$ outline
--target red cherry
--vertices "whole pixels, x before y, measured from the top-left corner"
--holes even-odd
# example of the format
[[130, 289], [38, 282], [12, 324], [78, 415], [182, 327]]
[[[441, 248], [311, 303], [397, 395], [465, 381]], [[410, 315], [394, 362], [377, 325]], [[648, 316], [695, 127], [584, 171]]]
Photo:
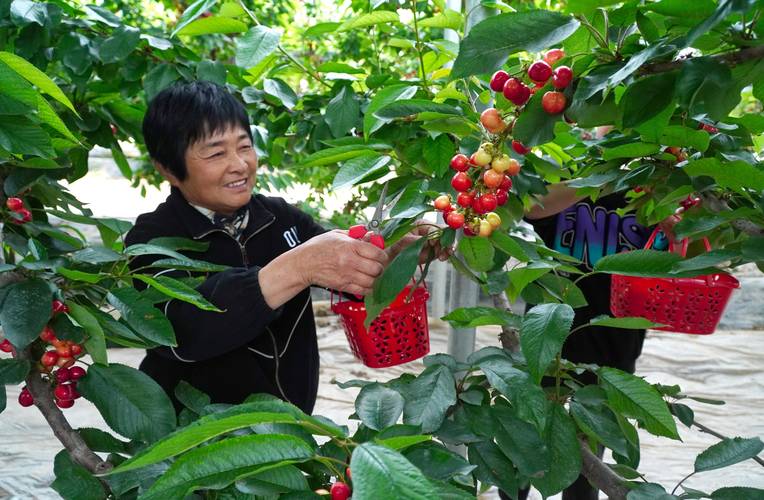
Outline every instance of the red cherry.
[[349, 236], [354, 239], [360, 239], [364, 237], [368, 231], [365, 225], [359, 224], [360, 225], [355, 225], [349, 228], [348, 233]]
[[11, 197], [6, 200], [6, 207], [12, 211], [17, 212], [24, 208], [24, 204], [22, 199], [15, 197]]
[[541, 84], [546, 83], [548, 79], [552, 76], [553, 72], [551, 66], [545, 61], [536, 61], [529, 67], [528, 72], [529, 77], [535, 82]]
[[566, 98], [563, 93], [555, 91], [547, 91], [542, 98], [542, 107], [547, 114], [558, 114], [562, 112], [566, 105]]
[[528, 148], [520, 142], [516, 140], [512, 140], [512, 147], [514, 151], [521, 155], [525, 155], [529, 153], [532, 149]]
[[482, 201], [482, 197], [475, 197], [473, 200], [472, 207], [473, 211], [479, 214], [482, 214], [487, 212], [489, 210], [484, 210], [483, 208]]
[[46, 325], [43, 329], [39, 336], [42, 340], [46, 342], [51, 343], [57, 340], [53, 329], [48, 325]]
[[0, 351], [4, 352], [9, 353], [13, 351], [13, 347], [9, 340], [7, 339], [3, 339], [0, 343]]
[[64, 384], [58, 384], [54, 390], [54, 395], [57, 399], [62, 400], [72, 400], [74, 399], [71, 386]]
[[473, 197], [472, 195], [468, 193], [462, 192], [457, 197], [457, 204], [465, 208], [469, 207], [472, 203]]
[[54, 314], [63, 313], [68, 313], [69, 309], [67, 305], [61, 301], [57, 299], [53, 299], [52, 306]]
[[70, 346], [70, 350], [72, 355], [72, 357], [78, 356], [83, 353], [83, 349], [81, 345], [75, 343]]
[[[516, 160], [515, 159], [511, 159], [509, 166], [505, 173], [510, 176], [513, 176], [518, 174], [521, 168], [521, 167], [520, 163]], [[511, 180], [510, 182], [510, 188], [511, 186]], [[508, 187], [507, 190], [509, 189]]]
[[486, 187], [490, 189], [494, 189], [499, 187], [503, 181], [505, 174], [497, 172], [493, 169], [489, 169], [484, 172], [483, 177], [483, 181]]
[[481, 206], [484, 213], [490, 212], [496, 208], [498, 203], [497, 198], [494, 194], [490, 193], [485, 193], [481, 198]]
[[350, 467], [347, 467], [345, 473], [346, 471], [346, 476], [348, 480], [352, 480], [351, 474], [351, 470]]
[[86, 375], [86, 370], [79, 366], [74, 366], [70, 368], [69, 369], [71, 380], [75, 381], [80, 379]]
[[495, 194], [497, 202], [497, 205], [502, 206], [508, 201], [508, 193], [507, 191], [502, 189], [498, 189]]
[[458, 172], [462, 172], [467, 171], [470, 167], [469, 163], [469, 159], [466, 155], [462, 154], [457, 154], [452, 157], [450, 164], [450, 168]]
[[72, 357], [72, 354], [70, 345], [66, 344], [62, 344], [55, 348], [57, 352], [59, 356], [60, 357], [64, 358], [68, 358]]
[[569, 67], [565, 66], [560, 66], [559, 68], [555, 69], [552, 80], [553, 87], [560, 89], [564, 88], [569, 85], [572, 80], [573, 76], [573, 72]]
[[451, 198], [447, 195], [439, 195], [434, 201], [434, 208], [437, 210], [442, 211], [446, 210], [451, 207]]
[[28, 407], [34, 405], [34, 398], [25, 386], [20, 393], [18, 399], [19, 404], [23, 407]]
[[565, 53], [563, 49], [554, 48], [556, 49], [550, 49], [544, 56], [544, 60], [550, 65], [552, 65], [561, 59], [565, 57]]
[[449, 213], [445, 220], [448, 226], [454, 229], [458, 229], [464, 225], [464, 214], [454, 211]]
[[517, 78], [511, 78], [507, 80], [503, 89], [503, 95], [517, 106], [521, 106], [526, 103], [529, 98], [531, 93], [529, 87]]
[[333, 484], [330, 491], [331, 493], [331, 500], [347, 500], [351, 495], [351, 491], [350, 487], [346, 484], [338, 481]]
[[501, 92], [503, 89], [506, 82], [509, 78], [509, 74], [505, 71], [501, 70], [497, 70], [492, 76], [489, 84], [490, 88], [496, 92]]
[[71, 408], [74, 404], [74, 400], [72, 399], [66, 400], [56, 399], [55, 401], [57, 406], [62, 409]]
[[59, 356], [56, 351], [46, 351], [41, 357], [40, 361], [45, 367], [50, 367], [56, 364], [58, 360]]
[[452, 179], [451, 184], [454, 189], [458, 192], [463, 192], [468, 190], [472, 185], [472, 181], [466, 173], [462, 172], [457, 172]]
[[499, 112], [494, 108], [488, 108], [481, 113], [480, 119], [481, 123], [489, 133], [498, 134], [502, 132], [506, 129], [507, 125], [503, 120]]
[[17, 224], [24, 224], [32, 220], [32, 214], [29, 210], [25, 208], [21, 208], [21, 209], [15, 212], [21, 217], [20, 219], [16, 218], [13, 219], [13, 222]]
[[56, 377], [56, 380], [60, 383], [67, 382], [71, 380], [71, 375], [70, 368], [65, 368], [63, 367], [58, 369], [55, 373]]
[[479, 233], [472, 228], [468, 225], [464, 225], [463, 231], [464, 235], [470, 237], [475, 236]]
[[633, 190], [635, 193], [639, 193], [643, 192], [643, 188], [641, 186], [637, 186], [633, 188]]
[[65, 368], [71, 367], [74, 363], [75, 362], [74, 358], [65, 356], [59, 356], [59, 358], [56, 364], [59, 367], [67, 367]]
[[700, 127], [698, 127], [712, 134], [718, 133], [718, 128], [714, 127], [714, 126], [703, 123], [702, 123]]
[[76, 389], [76, 382], [75, 384], [74, 382], [70, 384], [72, 391], [71, 390], [73, 398], [74, 399], [78, 399], [82, 396], [81, 395]]
[[511, 189], [512, 185], [512, 180], [507, 176], [505, 176], [501, 183], [499, 187], [500, 190], [508, 191]]

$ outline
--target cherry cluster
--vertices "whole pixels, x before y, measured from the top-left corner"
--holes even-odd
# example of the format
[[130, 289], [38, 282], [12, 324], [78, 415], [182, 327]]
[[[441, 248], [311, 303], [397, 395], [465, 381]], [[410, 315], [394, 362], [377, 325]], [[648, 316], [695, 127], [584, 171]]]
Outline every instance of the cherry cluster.
[[[73, 365], [85, 352], [83, 346], [72, 341], [58, 339], [50, 325], [46, 325], [39, 336], [45, 346], [45, 351], [40, 357], [38, 367], [39, 371], [50, 375], [50, 381], [56, 385], [53, 392], [56, 404], [61, 408], [69, 408], [73, 406], [75, 400], [81, 397], [77, 389], [77, 381], [87, 374], [83, 367]], [[20, 406], [27, 407], [34, 405], [34, 399], [28, 388], [24, 387], [21, 392], [18, 399]], [[52, 303], [53, 314], [66, 314], [70, 309], [61, 301], [56, 299]], [[14, 346], [5, 338], [0, 343], [0, 351], [14, 354]]]
[[15, 197], [11, 197], [6, 200], [6, 206], [12, 213], [11, 220], [16, 224], [24, 224], [32, 220], [32, 214], [30, 210], [26, 208], [22, 199]]

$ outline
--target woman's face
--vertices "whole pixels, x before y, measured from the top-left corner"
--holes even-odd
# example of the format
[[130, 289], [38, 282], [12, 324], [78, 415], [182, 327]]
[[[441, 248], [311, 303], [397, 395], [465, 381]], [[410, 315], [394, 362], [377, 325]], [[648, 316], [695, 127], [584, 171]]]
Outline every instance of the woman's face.
[[181, 181], [170, 174], [166, 176], [172, 185], [180, 189], [187, 201], [195, 205], [201, 206], [220, 214], [231, 215], [238, 209], [248, 203], [254, 186], [257, 164], [257, 158], [249, 134], [240, 127], [230, 127], [224, 131], [216, 133], [192, 144], [186, 149], [185, 158], [187, 177]]

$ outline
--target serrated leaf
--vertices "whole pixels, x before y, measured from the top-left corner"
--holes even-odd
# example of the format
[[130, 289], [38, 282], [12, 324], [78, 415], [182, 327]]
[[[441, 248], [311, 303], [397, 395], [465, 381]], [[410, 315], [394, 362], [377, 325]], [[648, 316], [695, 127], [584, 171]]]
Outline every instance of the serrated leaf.
[[418, 26], [422, 27], [439, 28], [457, 30], [461, 28], [463, 21], [463, 16], [458, 12], [447, 8], [446, 10], [434, 16], [422, 19], [418, 21]]
[[636, 329], [640, 330], [661, 327], [662, 325], [640, 317], [618, 317], [618, 318], [601, 315], [590, 320], [589, 324], [592, 326], [596, 326], [625, 329]]
[[573, 483], [578, 478], [581, 471], [582, 463], [579, 441], [577, 435], [577, 429], [572, 419], [562, 406], [554, 404], [547, 420], [547, 425], [543, 433], [543, 437], [550, 454], [550, 471], [539, 478], [531, 478], [531, 483], [541, 492], [544, 497], [549, 497], [562, 491]]
[[8, 52], [0, 51], [0, 60], [43, 92], [49, 95], [79, 116], [72, 103], [59, 87], [43, 72], [33, 65], [24, 59], [12, 53]]
[[242, 33], [246, 32], [248, 28], [247, 24], [241, 21], [229, 17], [217, 16], [210, 16], [203, 18], [199, 18], [186, 25], [179, 30], [176, 30], [173, 34], [189, 36], [197, 36], [211, 34], [219, 34]]
[[348, 31], [354, 29], [363, 28], [374, 25], [400, 22], [399, 16], [396, 12], [380, 10], [358, 16], [350, 19], [342, 23], [335, 31], [340, 32]]
[[461, 115], [462, 111], [458, 108], [447, 104], [438, 103], [425, 99], [399, 99], [382, 106], [374, 112], [374, 117], [385, 119], [399, 118], [424, 113], [436, 113], [442, 115]]
[[619, 104], [623, 111], [623, 127], [632, 128], [644, 122], [657, 115], [673, 102], [676, 77], [675, 73], [667, 72], [642, 78], [635, 83], [628, 86]]
[[199, 292], [182, 282], [173, 278], [166, 276], [161, 276], [153, 277], [141, 274], [133, 274], [133, 278], [143, 282], [167, 296], [179, 300], [190, 303], [203, 310], [218, 312], [224, 312], [208, 301]]
[[252, 28], [244, 35], [238, 38], [236, 44], [236, 52], [235, 61], [238, 66], [244, 69], [248, 69], [254, 67], [278, 48], [281, 32], [262, 25], [259, 25]]
[[392, 498], [404, 498], [414, 500], [426, 500], [437, 498], [437, 493], [422, 472], [398, 452], [375, 443], [367, 442], [359, 445], [352, 453], [350, 467], [354, 483], [353, 494], [353, 500], [375, 500], [379, 498], [380, 492], [385, 492], [385, 496]]
[[367, 315], [365, 322], [367, 328], [371, 323], [387, 305], [391, 303], [410, 281], [416, 270], [421, 250], [425, 242], [423, 237], [401, 251], [385, 269], [382, 275], [376, 279], [371, 294], [365, 297], [365, 304]]
[[378, 431], [395, 424], [402, 413], [404, 408], [405, 401], [399, 392], [384, 386], [378, 383], [373, 383], [363, 387], [356, 398], [355, 405], [356, 412], [364, 424], [371, 429]]
[[161, 311], [154, 307], [153, 303], [142, 296], [138, 291], [131, 287], [126, 287], [112, 290], [107, 296], [107, 301], [120, 312], [123, 320], [142, 336], [161, 345], [177, 345], [174, 332], [171, 324]]
[[687, 147], [691, 147], [702, 152], [706, 150], [710, 143], [710, 137], [709, 133], [703, 130], [694, 130], [688, 127], [677, 125], [669, 125], [663, 129], [660, 139], [660, 143], [667, 146]]
[[441, 319], [450, 323], [455, 328], [473, 328], [478, 326], [493, 325], [497, 325], [515, 328], [519, 328], [521, 319], [520, 316], [504, 310], [490, 307], [461, 307], [453, 310]]
[[306, 157], [300, 162], [300, 166], [305, 168], [332, 164], [343, 161], [363, 155], [374, 153], [374, 150], [363, 144], [354, 144], [324, 149], [316, 152]]
[[328, 104], [324, 116], [324, 118], [334, 137], [342, 137], [355, 125], [358, 119], [360, 111], [360, 106], [351, 87], [346, 85], [342, 87], [339, 93], [332, 98]]
[[374, 152], [361, 155], [344, 162], [342, 166], [335, 176], [332, 185], [332, 189], [339, 189], [359, 184], [366, 178], [384, 169], [391, 162], [391, 157], [386, 155], [380, 155]]
[[217, 4], [217, 0], [197, 0], [190, 5], [184, 10], [170, 36], [173, 37], [187, 25], [192, 22], [204, 13], [208, 11]]
[[51, 316], [52, 310], [52, 292], [47, 282], [37, 277], [29, 280], [7, 286], [7, 292], [0, 311], [0, 324], [2, 324], [4, 336], [18, 349], [24, 349], [37, 338]]
[[476, 271], [487, 271], [491, 269], [494, 264], [493, 260], [495, 251], [493, 246], [488, 239], [479, 237], [462, 237], [458, 244], [458, 249], [461, 255], [463, 255], [470, 268]]
[[527, 361], [529, 372], [538, 384], [540, 382], [552, 360], [558, 355], [570, 331], [574, 316], [573, 308], [566, 304], [542, 304], [534, 307], [524, 315], [520, 337], [522, 351]]
[[727, 438], [713, 445], [702, 452], [698, 455], [695, 461], [695, 472], [702, 472], [726, 467], [752, 458], [758, 455], [764, 448], [764, 444], [761, 439], [757, 437], [747, 439], [737, 437], [733, 438]]
[[733, 189], [741, 192], [747, 189], [752, 189], [756, 191], [764, 190], [764, 172], [749, 163], [742, 160], [737, 160], [729, 162], [721, 162], [715, 158], [705, 158], [690, 162], [684, 167], [684, 171], [689, 175], [694, 177], [699, 176], [708, 176], [713, 178], [720, 187]]
[[11, 358], [12, 359], [0, 359], [0, 386], [7, 385], [13, 385], [18, 384], [24, 381], [31, 368], [31, 363], [27, 360]]
[[607, 161], [620, 158], [636, 158], [653, 155], [660, 151], [660, 145], [637, 142], [636, 143], [626, 144], [610, 148], [603, 149], [603, 159]]
[[95, 316], [89, 312], [87, 308], [74, 302], [69, 302], [70, 314], [87, 333], [88, 337], [85, 341], [85, 348], [87, 352], [93, 359], [97, 363], [104, 364], [108, 364], [105, 338], [103, 330]]
[[405, 399], [406, 400], [403, 417], [404, 424], [420, 425], [423, 432], [433, 432], [439, 428], [449, 408], [456, 403], [456, 393], [454, 377], [446, 366], [435, 365], [428, 368], [406, 387]]

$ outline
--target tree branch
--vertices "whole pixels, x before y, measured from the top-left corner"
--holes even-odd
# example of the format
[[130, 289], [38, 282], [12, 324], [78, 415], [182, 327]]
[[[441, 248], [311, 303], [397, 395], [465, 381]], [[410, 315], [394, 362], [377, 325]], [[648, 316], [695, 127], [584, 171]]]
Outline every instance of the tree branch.
[[[57, 439], [61, 442], [70, 455], [73, 461], [84, 467], [93, 474], [103, 474], [111, 470], [113, 466], [108, 462], [104, 461], [89, 448], [80, 435], [70, 425], [59, 408], [55, 405], [50, 385], [43, 380], [39, 372], [34, 368], [26, 378], [27, 387], [34, 399], [34, 403], [47, 421]], [[33, 362], [29, 347], [18, 353], [20, 359], [25, 359]]]
[[[700, 431], [711, 435], [721, 440], [728, 439], [728, 437], [721, 434], [709, 428], [704, 425], [697, 422], [698, 421], [693, 421], [693, 425], [699, 429]], [[764, 466], [764, 460], [755, 455], [752, 459], [753, 460], [763, 466]]]
[[601, 459], [591, 452], [587, 443], [580, 439], [579, 442], [582, 458], [582, 473], [594, 487], [602, 491], [612, 500], [625, 500], [627, 495], [630, 490], [626, 485], [626, 481], [609, 468]]
[[[725, 65], [733, 67], [741, 63], [753, 60], [764, 58], [764, 46], [758, 46], [746, 48], [732, 52], [710, 56], [710, 59]], [[639, 71], [640, 75], [661, 73], [678, 69], [689, 59], [682, 59], [674, 61], [654, 63], [643, 65]]]
[[[520, 348], [519, 336], [517, 330], [513, 328], [502, 326], [502, 331], [499, 336], [503, 348], [508, 350], [514, 353], [519, 352]], [[491, 295], [495, 307], [501, 309], [511, 312], [511, 305], [504, 291], [499, 293]]]
[[[716, 213], [732, 211], [732, 208], [723, 200], [711, 193], [701, 193], [701, 197], [703, 200], [703, 205], [711, 211]], [[744, 219], [734, 219], [730, 221], [731, 225], [740, 231], [752, 236], [764, 236], [764, 228], [763, 228], [752, 222]]]

